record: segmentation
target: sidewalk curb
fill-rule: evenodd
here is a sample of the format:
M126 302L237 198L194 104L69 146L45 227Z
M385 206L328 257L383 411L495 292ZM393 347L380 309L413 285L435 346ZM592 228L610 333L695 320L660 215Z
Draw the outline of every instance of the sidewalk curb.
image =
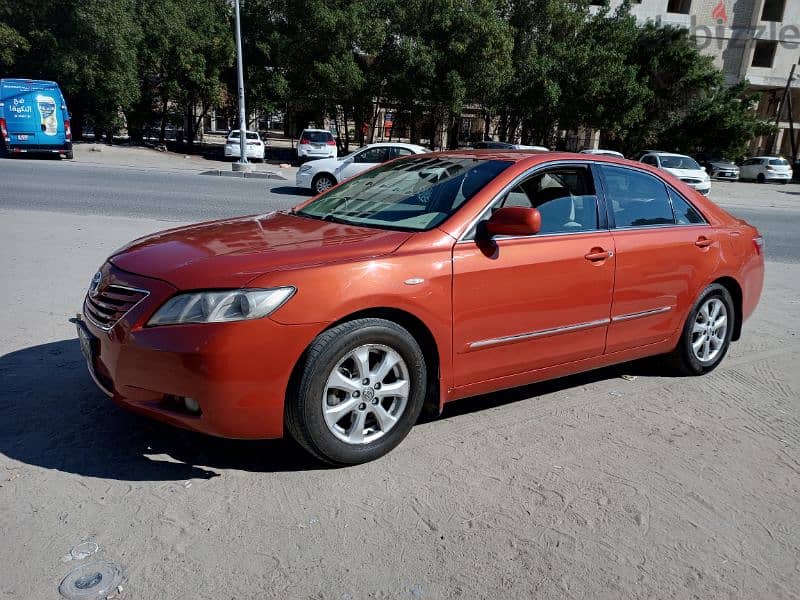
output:
M271 171L263 172L256 172L232 171L216 169L201 172L200 174L203 175L241 178L254 179L271 179L287 181L287 178L277 173Z

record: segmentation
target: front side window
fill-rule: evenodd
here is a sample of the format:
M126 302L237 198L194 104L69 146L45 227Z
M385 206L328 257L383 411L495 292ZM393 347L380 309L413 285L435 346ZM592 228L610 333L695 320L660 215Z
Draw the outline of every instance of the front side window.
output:
M674 224L674 217L666 187L660 179L646 173L625 168L602 165L607 191L607 197L610 203L617 228L655 226L669 224Z
M375 168L344 183L307 205L297 213L307 217L349 224L412 231L428 230L442 223L485 186L511 165L509 161L417 155Z
M356 155L353 162L360 163L370 163L375 164L387 161L388 159L388 147L378 147L365 150Z
M538 173L525 180L509 192L498 206L517 206L537 208L541 215L542 225L539 234L546 234L590 231L598 229L597 198L591 173L587 167L563 167Z

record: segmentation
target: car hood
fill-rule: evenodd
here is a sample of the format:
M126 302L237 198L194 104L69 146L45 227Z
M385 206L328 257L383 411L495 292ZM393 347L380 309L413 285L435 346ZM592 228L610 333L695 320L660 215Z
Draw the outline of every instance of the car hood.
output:
M135 274L161 279L181 289L223 288L244 286L255 277L268 272L318 264L373 257L391 253L410 237L411 233L339 224L279 212L270 214L216 221L164 231L136 240L113 254L109 260L119 268Z
M679 178L687 177L692 178L704 179L707 177L707 173L703 170L693 169L683 169L669 168L663 167L663 170L666 171Z

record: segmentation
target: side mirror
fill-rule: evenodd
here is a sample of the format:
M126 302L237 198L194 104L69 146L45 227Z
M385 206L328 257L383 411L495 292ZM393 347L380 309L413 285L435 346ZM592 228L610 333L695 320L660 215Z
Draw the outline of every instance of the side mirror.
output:
M541 215L537 208L515 207L504 207L496 210L485 224L485 231L490 236L504 235L519 236L533 235L539 232L541 228Z

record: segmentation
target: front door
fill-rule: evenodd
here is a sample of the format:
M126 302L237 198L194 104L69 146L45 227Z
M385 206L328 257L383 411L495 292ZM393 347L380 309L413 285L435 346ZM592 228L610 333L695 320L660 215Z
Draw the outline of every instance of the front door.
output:
M585 164L537 170L499 200L493 208L504 206L535 206L542 214L542 230L535 236L486 239L479 232L454 245L453 260L454 385L458 387L599 355L604 351L613 288L615 261L613 239L602 218L591 169Z

